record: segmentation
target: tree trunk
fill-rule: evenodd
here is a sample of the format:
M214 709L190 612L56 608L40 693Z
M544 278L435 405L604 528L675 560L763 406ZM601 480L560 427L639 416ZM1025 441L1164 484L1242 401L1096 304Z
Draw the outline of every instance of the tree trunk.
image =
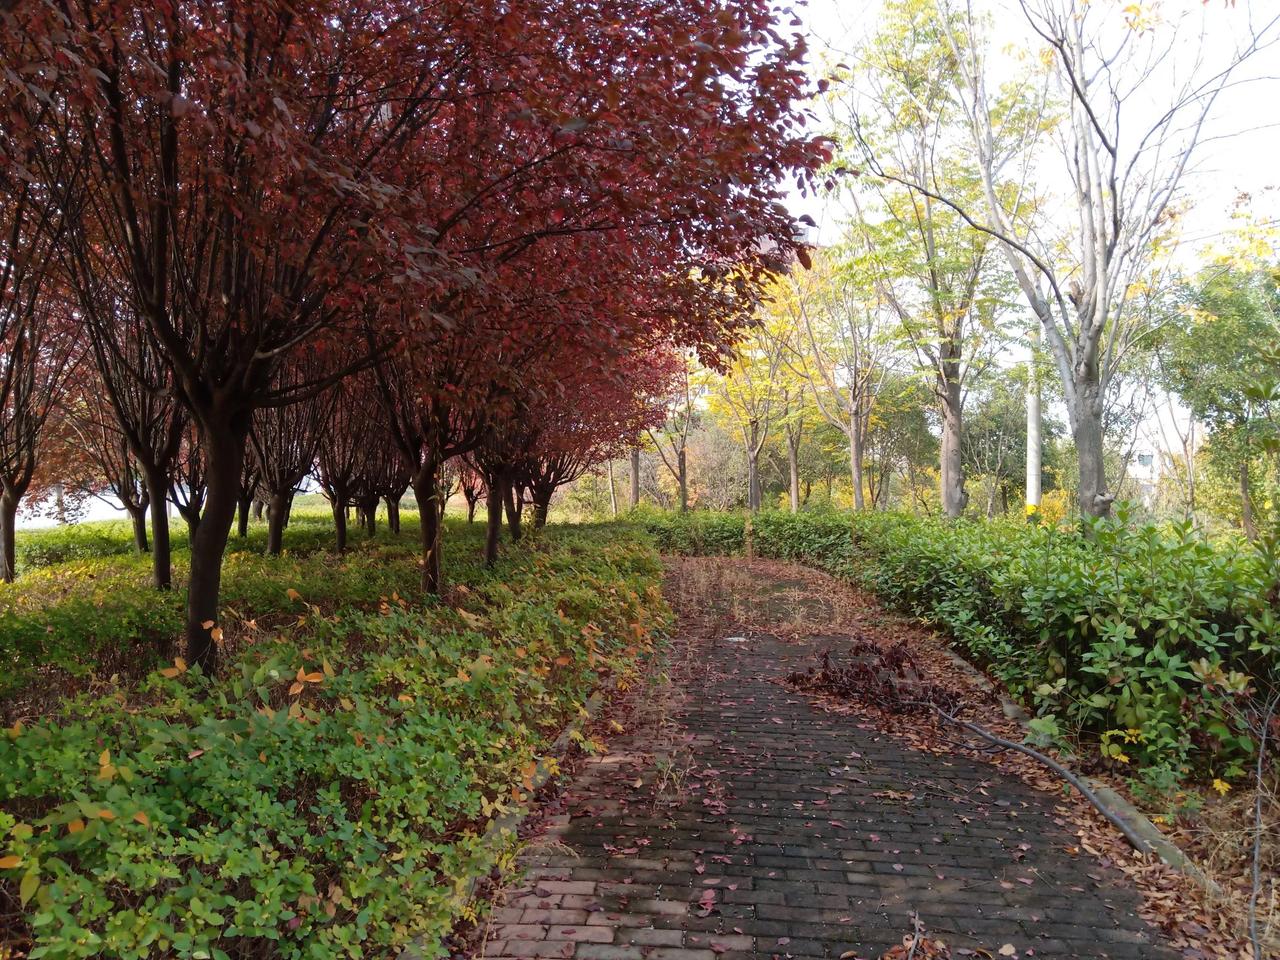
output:
M688 511L688 483L686 450L682 447L677 453L677 476L679 491L679 508L682 513Z
M348 538L347 523L347 509L345 503L336 496L331 505L335 528L335 544L337 552L342 553L346 551Z
M861 433L859 426L856 422L851 422L849 436L850 464L854 509L860 511L865 510L865 502L863 490L863 449Z
M549 511L549 506L554 490L543 493L537 492L532 493L532 503L533 507L532 520L535 531L542 530L545 526Z
M264 509L265 503L260 499L255 499L253 503L252 514L252 518L257 521L263 520Z
M616 519L619 514L619 509L614 474L614 464L612 459L607 462L607 476L609 488L610 506L612 518Z
M1082 517L1107 517L1110 512L1112 498L1106 491L1104 468L1104 444L1101 405L1097 401L1097 386L1084 389L1074 429L1074 436L1079 464L1079 479L1078 502Z
M7 491L0 493L0 580L6 583L12 583L16 575L16 513L18 506L18 498Z
M944 514L950 518L957 518L963 515L968 502L962 460L962 400L960 384L949 380L944 389L942 408L942 430L940 464L940 491Z
M187 603L186 650L188 665L199 665L207 675L213 675L217 668L217 646L210 631L217 623L222 563L230 531L238 506L241 473L250 418L245 414L227 423L201 424L200 441L206 460L206 496L203 513L192 537Z
M1039 511L1042 497L1042 419L1040 386L1035 365L1035 359L1041 335L1040 327L1037 323L1032 330L1032 360L1028 369L1028 387L1026 397L1026 413L1027 427L1026 450L1025 500L1027 516Z
M503 503L502 482L498 477L489 477L486 483L486 537L484 559L486 566L491 567L496 563L502 520Z
M759 512L762 498L759 479L758 455L749 449L747 453L748 471L748 508L752 513Z
M632 510L639 506L640 498L640 451L638 447L633 447L630 452L630 506Z
M151 523L152 547L152 572L153 586L159 590L167 590L171 588L171 551L168 504L168 478L158 469L144 469L144 477L148 492Z
M434 459L429 459L414 475L412 486L418 506L422 548L422 588L427 594L439 595L442 586L441 538L442 524L437 502L439 495L439 468Z
M388 528L391 534L399 536L400 531L399 498L388 496L385 500L387 511L387 518ZM443 508L440 512L443 514Z
M146 506L126 505L126 509L130 516L133 533L135 551L140 554L149 552L149 547L146 523Z
M517 542L522 538L521 511L520 506L517 502L515 484L505 482L503 491L508 528L512 542Z
M290 496L286 494L272 493L267 509L268 521L267 555L276 556L281 554L283 533L287 519Z
M1239 469L1239 479L1242 515L1242 526L1245 536L1251 541L1257 540L1258 530L1251 491L1251 484L1248 457L1242 457Z
M789 479L790 510L793 514L799 512L801 500L799 466L798 456L800 437L798 431L794 433L788 432L787 443Z
M475 519L475 515L478 503L478 498L474 499L467 497L467 523L470 524L474 523Z
M252 497L240 497L237 508L237 537L242 539L247 537L250 517L250 512L252 505Z

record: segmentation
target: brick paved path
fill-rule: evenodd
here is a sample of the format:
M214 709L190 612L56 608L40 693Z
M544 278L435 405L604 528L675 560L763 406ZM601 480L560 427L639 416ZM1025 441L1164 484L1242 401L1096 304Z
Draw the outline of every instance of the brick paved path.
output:
M911 931L912 913L959 955L1103 958L1167 958L1134 910L1138 894L1124 888L1122 876L1074 849L1075 837L1054 819L1049 799L981 762L917 752L855 720L822 712L772 680L812 661L813 648L754 635L747 642L703 641L676 720L682 750L655 760L652 732L613 740L608 756L592 761L566 789L565 814L551 819L548 835L526 859L526 873L494 911L483 955L490 957L556 957L580 960L701 960L741 957L875 958Z

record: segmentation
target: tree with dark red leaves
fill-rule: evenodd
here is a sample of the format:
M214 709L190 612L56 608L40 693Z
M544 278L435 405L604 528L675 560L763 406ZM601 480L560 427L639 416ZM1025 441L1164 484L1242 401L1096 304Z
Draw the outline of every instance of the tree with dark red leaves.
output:
M523 484L527 487L533 507L533 527L543 528L554 492L604 462L622 455L648 430L657 427L665 417L664 399L683 368L683 359L669 352L649 352L632 355L626 364L602 374L558 381L528 419L536 426L523 463Z
M263 406L254 411L250 437L253 460L257 468L256 493L266 501L268 526L267 551L268 555L279 555L283 545L283 533L295 494L303 481L312 471L320 445L332 428L335 406L340 395L334 388L307 399L277 406ZM320 376L310 361L298 359L281 368L276 377L276 387L282 393L289 391L293 381L313 382Z
M177 0L157 6L126 0L28 0L0 22L6 66L0 94L36 120L13 133L34 158L28 167L70 218L74 256L64 257L73 290L83 294L97 275L144 320L192 425L207 493L193 537L187 609L187 660L212 671L222 555L241 493L245 448L255 410L309 400L362 365L380 360L380 386L422 509L425 587L439 589L438 477L444 460L483 439L511 412L512 371L533 361L546 341L579 334L599 348L587 361L605 367L649 334L718 356L746 316L762 274L792 255L794 225L781 203L783 179L816 167L824 152L800 132L795 105L804 93L800 43L781 35L770 0L384 0L328 0L300 6L287 0ZM471 331L479 355L457 365L439 352L457 330ZM278 370L301 353L316 362L314 377L279 386ZM59 162L78 178L56 176Z
M171 555L168 504L173 473L189 420L177 397L172 371L145 320L114 292L108 279L88 271L76 274L80 279L76 288L79 319L88 333L89 353L97 372L96 383L115 418L115 424L140 472L150 507L153 585L164 591L171 587ZM84 256L82 238L73 234L63 251L68 257Z
M58 442L68 451L68 460L81 465L78 471L59 470L59 480L66 486L77 488L84 493L115 500L130 517L136 550L140 553L150 552L150 545L147 530L147 514L150 503L150 494L143 471L132 451L100 380L92 374L91 364L83 361L74 383L67 390L56 415L60 423Z

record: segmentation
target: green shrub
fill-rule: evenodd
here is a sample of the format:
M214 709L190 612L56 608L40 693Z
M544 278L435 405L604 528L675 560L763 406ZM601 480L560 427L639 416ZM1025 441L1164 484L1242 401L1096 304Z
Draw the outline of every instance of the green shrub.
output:
M342 563L233 556L227 593L249 605L275 604L295 616L239 651L214 682L179 663L150 675L140 687L81 696L44 722L0 733L0 902L23 902L32 957L312 957L389 955L413 936L440 937L463 908L468 881L491 870L496 851L478 838L494 814L519 804L536 758L605 675L628 671L669 617L658 589L660 566L645 537L612 531L554 532L516 549L491 573L471 564L453 568L462 607L409 603L384 592L418 573L409 550L374 545Z
M676 555L726 556L741 553L744 545L744 516L740 514L697 511L682 513L666 513L643 508L632 513L632 519L653 536L661 552Z
M1210 541L1186 524L1132 525L1124 515L1094 524L1090 535L1011 521L946 521L892 513L767 513L752 519L752 544L758 555L803 561L859 582L890 603L945 629L960 647L985 666L1039 715L1038 726L1077 743L1085 739L1112 760L1143 765L1153 780L1207 773L1226 778L1237 775L1255 747L1239 722L1236 707L1250 684L1260 679L1274 684L1280 662L1280 622L1272 592L1280 573L1273 546L1257 550L1237 540ZM698 552L698 539L688 531L744 525L741 515L646 516L642 522L664 550Z

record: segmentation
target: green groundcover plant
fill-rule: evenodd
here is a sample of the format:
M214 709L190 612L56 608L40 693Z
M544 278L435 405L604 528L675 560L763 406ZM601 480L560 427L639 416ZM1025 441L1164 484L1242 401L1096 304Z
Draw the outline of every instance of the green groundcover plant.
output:
M636 531L584 529L548 534L512 551L494 572L465 567L448 605L404 601L418 574L409 548L368 540L347 557L230 558L227 597L255 615L256 634L237 643L216 681L174 659L130 685L104 682L60 705L52 715L0 732L0 912L0 926L30 943L30 957L315 957L387 955L416 935L438 940L464 908L469 881L494 867L495 850L478 839L488 819L522 802L537 758L605 677L620 679L633 669L670 617L659 591L660 566L651 543ZM182 621L166 601L139 591L117 592L105 617L116 618L115 638L153 619L157 633L179 629ZM66 603L87 603L68 585Z
M1216 779L1221 790L1240 775L1255 746L1238 712L1250 689L1275 683L1280 651L1275 585L1280 581L1280 564L1273 546L1254 547L1235 539L1209 540L1188 524L1151 525L1131 522L1122 511L1115 520L1093 522L1087 533L1011 521L948 521L895 513L764 513L752 519L748 534L758 555L806 562L864 585L892 605L942 627L964 651L1034 709L1036 730L1073 747L1095 749L1110 762L1140 770L1145 781L1167 788L1195 777ZM656 537L664 553L730 554L744 551L748 532L744 516L728 514L642 515L638 522Z

